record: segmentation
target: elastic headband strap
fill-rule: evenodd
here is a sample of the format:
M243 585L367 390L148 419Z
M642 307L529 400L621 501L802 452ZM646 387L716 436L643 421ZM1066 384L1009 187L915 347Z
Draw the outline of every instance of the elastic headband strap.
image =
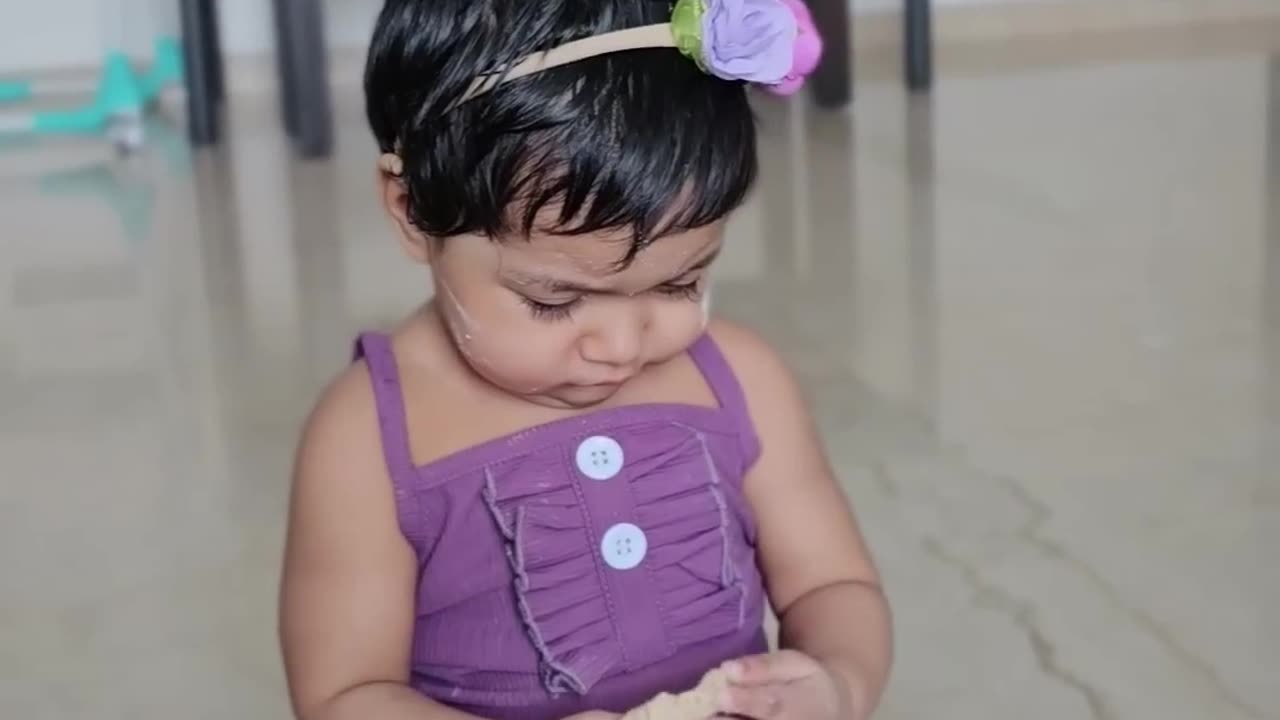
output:
M558 67L578 62L587 59L626 50L654 48L676 48L676 39L670 23L662 23L606 33L573 41L544 52L531 55L504 72L484 75L477 78L456 105L462 104L485 94L502 84Z

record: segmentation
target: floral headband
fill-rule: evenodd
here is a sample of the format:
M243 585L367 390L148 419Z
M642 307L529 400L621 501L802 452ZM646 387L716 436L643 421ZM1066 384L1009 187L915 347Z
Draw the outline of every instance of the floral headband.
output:
M577 40L528 57L504 71L479 76L455 106L477 98L505 83L582 60L627 50L653 48L676 48L708 74L727 80L748 82L774 95L785 96L798 92L821 59L823 45L809 9L802 0L676 0L670 22L622 30ZM398 155L386 154L379 163L384 171L400 176L404 166Z

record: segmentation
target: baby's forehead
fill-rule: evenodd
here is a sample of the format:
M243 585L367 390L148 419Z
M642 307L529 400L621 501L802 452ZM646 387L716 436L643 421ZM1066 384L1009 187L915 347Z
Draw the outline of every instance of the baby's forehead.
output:
M603 280L653 276L664 278L694 263L718 244L719 234L713 227L658 238L636 250L634 237L629 232L585 235L537 234L527 240L512 240L501 243L499 248L501 270L508 276L544 276Z
M627 260L632 251L632 239L625 236L603 236L598 234L574 235L535 233L531 238L505 241L500 246L500 254L504 260L504 267L525 270L553 270L567 273L603 276L615 274L628 265Z

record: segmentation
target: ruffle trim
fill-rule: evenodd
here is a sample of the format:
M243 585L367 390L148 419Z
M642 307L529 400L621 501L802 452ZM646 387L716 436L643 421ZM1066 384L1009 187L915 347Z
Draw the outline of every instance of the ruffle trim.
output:
M485 500L504 539L519 612L539 656L542 684L553 695L588 693L600 680L626 669L629 662L616 630L602 571L597 558L598 544L579 496L574 473L564 468L561 454L527 456L516 462L486 469ZM706 436L695 428L666 424L644 429L645 440L634 445L662 449L646 457L627 457L626 478L635 501L635 524L645 531L649 547L642 565L654 579L669 644L675 649L738 631L746 621L748 576L755 571L753 551L730 504Z

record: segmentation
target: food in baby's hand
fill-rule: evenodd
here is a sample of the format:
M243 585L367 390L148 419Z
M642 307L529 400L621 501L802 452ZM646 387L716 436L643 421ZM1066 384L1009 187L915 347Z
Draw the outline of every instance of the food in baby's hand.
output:
M723 672L717 669L707 674L696 689L678 695L666 694L659 695L644 705L630 711L623 716L622 720L707 720L717 714L720 701L728 686L727 680Z

